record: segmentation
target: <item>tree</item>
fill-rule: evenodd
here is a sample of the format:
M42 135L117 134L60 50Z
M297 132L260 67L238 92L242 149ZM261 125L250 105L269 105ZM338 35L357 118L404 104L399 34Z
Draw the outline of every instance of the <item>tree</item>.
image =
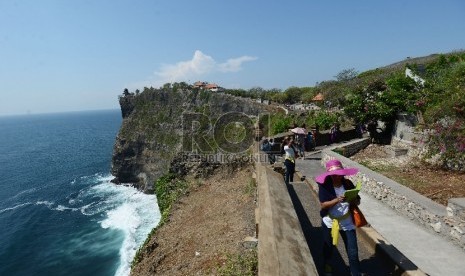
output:
M162 87L163 90L170 90L172 86L171 83L165 83Z
M360 86L353 90L347 95L344 110L347 115L352 118L358 123L362 123L371 120L379 120L383 121L387 124L393 123L398 112L406 112L415 113L415 102L417 102L420 94L417 89L415 81L398 73L385 81L380 79L370 82L364 86Z
M387 119L390 114L383 102L379 100L380 95L382 95L386 89L385 83L381 80L377 80L369 83L365 86L361 86L357 88L347 95L346 100L346 104L344 108L344 112L357 123L362 123L366 122L370 120L380 120Z
M346 82L347 82L354 79L358 76L359 73L353 68L348 68L350 69L345 69L339 72L335 77L337 81Z
M130 94L127 88L125 88L123 92L124 97L125 96L128 96Z
M271 100L275 102L280 103L282 104L287 102L287 94L283 93L285 92L280 92L275 94L274 93L271 97Z
M263 98L265 91L263 88L259 87L251 87L248 92L250 97L255 99L258 98Z
M292 104L293 103L299 102L301 101L301 97L304 92L305 91L301 89L303 88L295 87L289 87L289 88L285 90L286 98L285 102L288 103Z

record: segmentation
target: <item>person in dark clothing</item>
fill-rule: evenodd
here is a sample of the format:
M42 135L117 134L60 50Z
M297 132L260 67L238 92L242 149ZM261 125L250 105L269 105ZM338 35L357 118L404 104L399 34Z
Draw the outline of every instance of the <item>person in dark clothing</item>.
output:
M376 133L377 125L377 121L371 120L370 120L367 125L367 130L369 134L371 141L371 143L375 143L376 141L377 131Z
M276 162L276 157L274 153L273 146L275 145L274 140L275 139L271 138L269 140L270 150L268 154L269 159L270 163L271 164L277 163Z
M275 162L275 158L273 153L272 155L272 144L267 140L269 139L265 139L263 142L261 149L261 150L267 154L268 160L270 164L274 164ZM272 141L272 139L269 140Z
M326 172L316 177L316 181L319 185L319 199L321 206L320 215L322 219L323 241L324 239L323 253L325 264L325 273L331 273L332 269L329 263L339 235L341 236L344 242L349 261L350 271L352 275L356 276L360 275L360 264L358 254L358 249L356 233L356 228L352 218L350 209L355 205L360 204L360 197L358 197L351 202L346 202L344 196L345 191L351 189L355 188L353 183L343 176L357 174L358 169L352 168L343 168L342 163L338 160L331 160L326 163Z
M285 158L284 164L286 168L285 175L285 182L288 186L289 185L291 181L292 183L295 171L295 163L296 151L293 145L293 139L289 139L291 140L287 140L287 144L284 146Z
M283 140L280 147L280 152L281 154L285 154L284 147L285 146L287 145L290 138L287 135Z

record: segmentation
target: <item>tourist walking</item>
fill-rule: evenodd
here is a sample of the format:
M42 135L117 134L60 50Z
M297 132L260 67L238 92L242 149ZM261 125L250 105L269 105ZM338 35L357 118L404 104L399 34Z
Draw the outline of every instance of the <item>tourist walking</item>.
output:
M299 156L303 159L305 159L305 149L306 137L307 133L306 124L302 124L301 129L301 133L300 131L297 135L297 144L299 152Z
M273 139L270 139L270 141L267 139L265 139L262 144L261 149L261 150L267 154L267 157L270 164L274 164L275 162L275 157L273 153L272 155L272 147L274 144Z
M337 123L335 123L330 130L330 137L331 143L335 143L338 142L339 138L339 124Z
M285 157L284 164L286 169L285 172L285 182L288 186L289 185L291 181L292 183L295 171L295 158L296 154L295 149L293 145L294 141L293 139L288 139L290 140L285 140L287 144L285 145L284 146Z
M280 154L285 154L284 148L288 143L288 142L290 139L287 135L283 140L280 147Z
M360 264L358 254L358 249L356 233L356 227L352 219L350 208L360 204L360 196L350 202L345 201L344 194L346 190L355 188L354 184L343 176L350 175L355 175L359 170L355 168L343 168L342 163L338 160L331 160L326 163L326 172L316 177L316 181L319 185L319 190L318 194L321 207L320 214L322 218L322 227L324 244L323 251L325 270L328 274L332 272L332 268L329 262L338 239L339 234L344 242L348 257L351 275L356 276L360 275Z
M314 148L316 148L318 139L319 132L319 128L316 124L316 126L312 127L311 132L312 132L313 144Z
M309 146L309 151L315 150L315 146L313 136L311 130L309 133L308 131L307 138L307 142Z

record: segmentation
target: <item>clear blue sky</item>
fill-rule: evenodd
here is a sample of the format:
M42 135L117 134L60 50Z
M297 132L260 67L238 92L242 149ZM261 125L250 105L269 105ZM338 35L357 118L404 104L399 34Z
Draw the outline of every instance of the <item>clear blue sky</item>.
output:
M193 82L200 80L217 83L226 88L250 88L255 86L284 89L291 86L314 86L316 82L332 79L341 70L351 68L362 71L386 65L406 58L446 52L465 48L465 0L434 1L430 0L388 1L289 1L239 0L233 1L203 0L172 0L168 1L146 0L70 0L66 1L58 0L2 0L0 4L0 115L104 109L118 108L117 97L126 86L131 90L151 85L157 87L166 82L175 81Z

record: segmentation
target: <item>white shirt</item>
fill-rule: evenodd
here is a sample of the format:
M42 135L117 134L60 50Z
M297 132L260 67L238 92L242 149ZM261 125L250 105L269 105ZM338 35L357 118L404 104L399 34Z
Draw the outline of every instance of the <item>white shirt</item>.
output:
M289 159L294 160L295 158L295 153L293 148L287 145L285 146L284 147L285 155L285 159Z
M349 207L350 206L349 202L340 202L335 205L328 210L329 214L333 217L337 217L335 218L341 217L349 212L350 212ZM349 215L348 217L342 220L339 220L340 229L344 231L351 230L355 229L356 228L354 224L351 216ZM342 184L339 188L334 187L336 194L337 197L341 196L345 193L345 189L343 185ZM328 228L332 228L332 220L329 216L325 216L324 218L323 216L323 221Z

